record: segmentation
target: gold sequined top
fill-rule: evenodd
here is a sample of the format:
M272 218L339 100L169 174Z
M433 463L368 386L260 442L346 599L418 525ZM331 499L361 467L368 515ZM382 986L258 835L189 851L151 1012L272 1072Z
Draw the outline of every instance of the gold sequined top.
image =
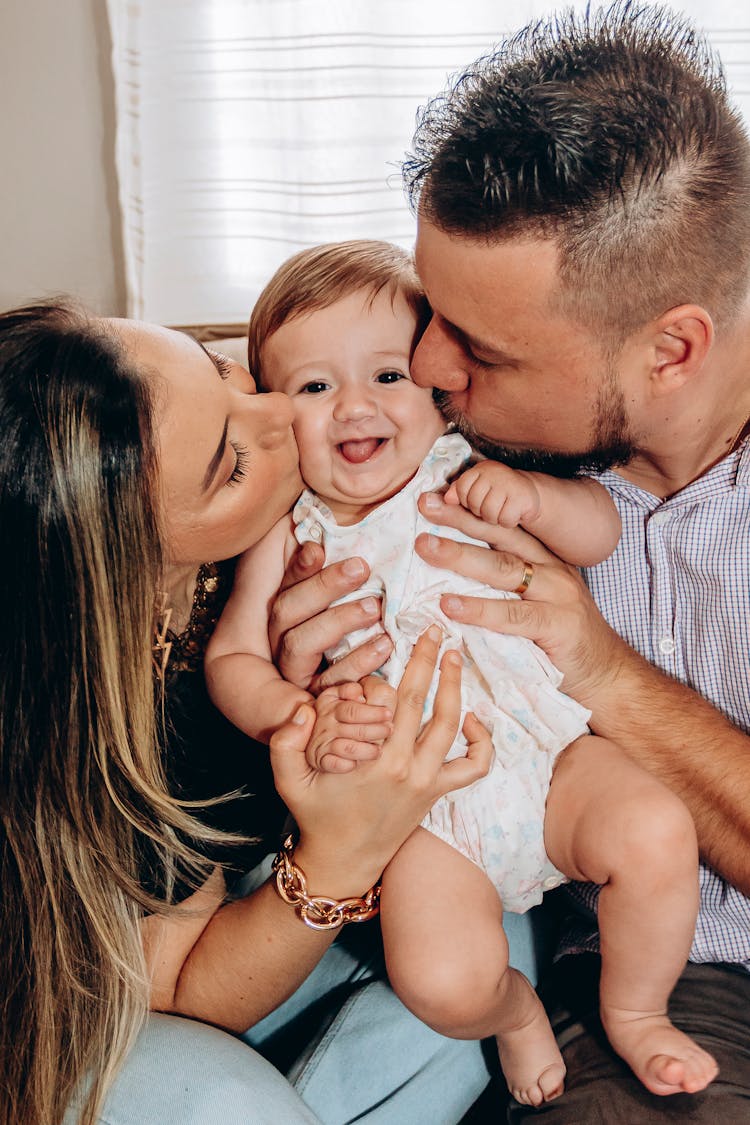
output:
M218 563L207 563L201 566L198 573L190 619L184 631L178 634L167 630L167 640L172 645L166 665L167 684L176 674L186 671L196 672L201 666L209 640L230 593L234 569L234 559Z

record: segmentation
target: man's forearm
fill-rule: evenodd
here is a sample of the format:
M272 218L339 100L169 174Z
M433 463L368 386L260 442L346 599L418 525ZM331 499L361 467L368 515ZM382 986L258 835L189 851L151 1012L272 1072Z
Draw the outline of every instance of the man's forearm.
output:
M616 677L599 685L595 697L584 702L592 709L591 729L619 744L630 757L665 783L683 799L694 817L702 858L737 888L750 896L750 738L732 724L696 692L671 679L624 645Z

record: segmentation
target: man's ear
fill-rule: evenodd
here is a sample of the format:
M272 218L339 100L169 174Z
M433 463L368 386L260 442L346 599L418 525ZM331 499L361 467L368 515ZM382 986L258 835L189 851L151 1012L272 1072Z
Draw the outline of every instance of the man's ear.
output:
M699 373L711 348L714 336L714 328L710 315L703 307L695 305L681 305L668 310L653 323L653 341L655 353L655 360L651 375L653 391L658 394L667 394L680 388Z

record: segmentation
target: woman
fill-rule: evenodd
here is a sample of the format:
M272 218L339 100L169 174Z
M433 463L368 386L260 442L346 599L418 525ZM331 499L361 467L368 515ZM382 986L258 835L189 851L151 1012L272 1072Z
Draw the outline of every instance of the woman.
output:
M247 373L177 333L124 321L99 321L63 303L22 308L0 316L0 518L5 535L0 564L6 633L0 672L0 863L4 915L0 963L5 1009L0 1038L1 1125L50 1125L62 1121L214 1121L317 1121L280 1077L237 1041L201 1025L155 1016L141 1029L148 1010L182 1015L237 1032L269 1019L318 966L336 931L310 929L267 880L253 894L229 901L223 867L229 845L224 828L271 832L274 818L257 747L250 746L222 773L222 740L196 717L202 646L222 577L202 563L235 556L256 541L288 507L300 487L288 404L283 395L256 396ZM313 713L305 707L274 741L272 756L278 788L298 824L299 842L287 861L305 874L311 894L338 900L361 897L439 794L480 777L488 765L489 743L480 736L463 770L441 764L457 725L457 667L445 665L436 722L417 738L423 696L435 658L436 641L424 638L396 702L393 729L379 760L344 776L310 774L303 757ZM406 1119L386 1109L401 1077L362 1043L357 1059L388 1121ZM463 1105L469 1105L485 1079L476 1045L441 1043L465 1050L450 1076L452 1094L465 1075ZM250 777L256 798L191 807L171 796L202 799L218 793L211 762L222 779ZM197 1067L210 1085L218 1069L225 1087L196 1109L193 1079ZM183 705L172 707L180 673L192 676ZM347 1120L340 1106L329 1112L319 1094L324 1120ZM410 1043L419 1045L422 1026L410 1021ZM169 754L159 752L167 727ZM252 1081L242 1086L245 1059ZM197 728L203 746L192 753ZM425 1058L439 1051L431 1040Z

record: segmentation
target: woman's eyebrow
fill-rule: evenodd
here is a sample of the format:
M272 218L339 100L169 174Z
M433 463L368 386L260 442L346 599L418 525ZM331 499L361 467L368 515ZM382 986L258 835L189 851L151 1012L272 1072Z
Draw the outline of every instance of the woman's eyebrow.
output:
M228 416L225 420L222 434L218 445L210 461L203 479L202 486L203 491L206 492L210 487L215 477L224 455L228 429Z

